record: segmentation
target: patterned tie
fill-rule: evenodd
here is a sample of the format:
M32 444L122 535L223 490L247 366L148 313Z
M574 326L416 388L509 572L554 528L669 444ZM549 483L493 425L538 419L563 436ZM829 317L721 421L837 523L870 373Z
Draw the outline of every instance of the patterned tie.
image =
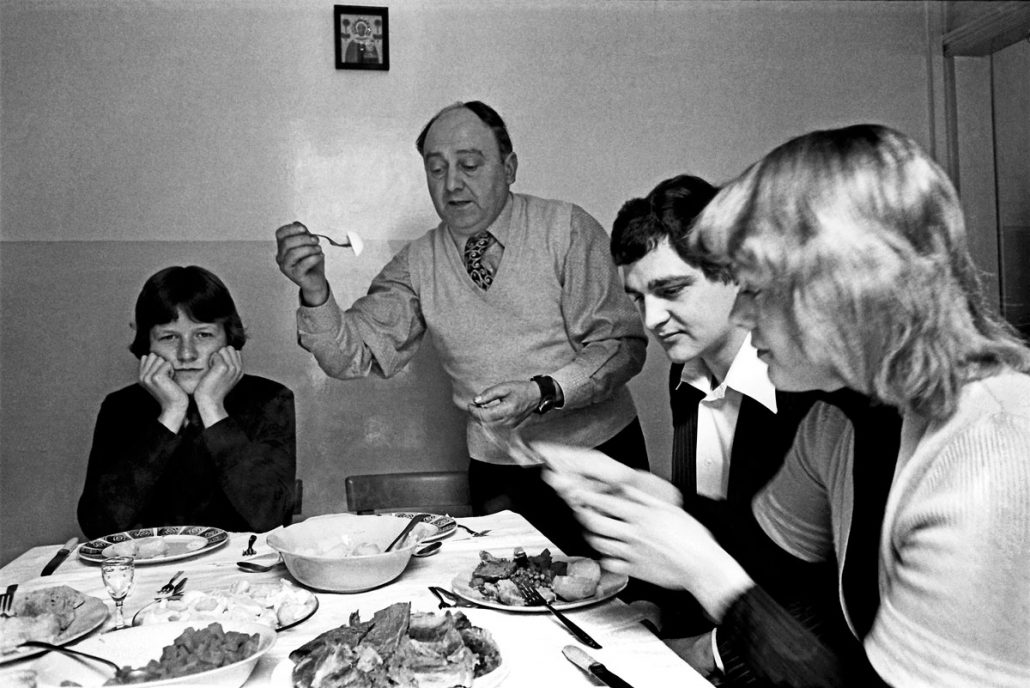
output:
M489 265L483 262L483 256L496 240L489 232L484 230L474 235L467 240L464 251L464 259L466 268L471 279L481 288L485 290L491 285L493 278L493 271Z

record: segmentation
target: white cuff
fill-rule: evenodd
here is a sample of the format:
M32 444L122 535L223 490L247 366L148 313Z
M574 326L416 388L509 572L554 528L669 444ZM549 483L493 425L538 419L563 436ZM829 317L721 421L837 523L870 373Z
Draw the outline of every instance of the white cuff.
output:
M713 628L711 635L711 649L714 662L717 669L720 673L724 673L725 668L720 656L717 645L716 635L718 628Z

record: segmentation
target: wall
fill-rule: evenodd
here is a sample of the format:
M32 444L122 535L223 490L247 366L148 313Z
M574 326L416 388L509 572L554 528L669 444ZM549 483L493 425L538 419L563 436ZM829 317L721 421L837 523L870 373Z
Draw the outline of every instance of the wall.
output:
M248 367L289 384L298 395L299 471L306 485L306 513L342 510L342 476L375 468L462 466L461 425L432 350L394 381L329 382L296 346L293 325L294 291L273 265L273 229L297 217L320 229L361 231L370 250L357 260L345 252L331 255L333 286L344 301L360 293L392 251L436 222L412 141L427 117L450 101L479 98L493 104L507 119L521 160L516 190L575 201L609 227L622 201L672 174L688 171L722 181L786 138L809 129L867 120L894 125L929 145L925 20L922 2L733 2L410 0L390 2L391 71L334 71L330 1L178 0L144 3L125 0L0 0L1 167L0 176L0 563L35 544L56 542L77 533L74 512L96 411L105 392L132 381L134 361L126 350L132 302L145 277L166 264L202 263L223 276L236 296L253 339L245 351ZM632 382L656 471L667 475L669 446L662 352L652 345L645 372Z
M1030 340L1030 272L1026 268L1030 261L1030 41L1022 40L992 55L992 90L994 109L997 184L1002 300L1006 317Z

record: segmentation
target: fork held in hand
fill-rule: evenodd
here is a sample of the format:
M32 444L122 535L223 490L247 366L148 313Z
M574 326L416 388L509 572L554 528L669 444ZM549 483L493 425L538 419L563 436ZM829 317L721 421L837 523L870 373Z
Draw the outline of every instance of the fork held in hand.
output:
M601 645L582 629L544 599L538 591L527 583L523 581L513 581L527 603L534 606L545 606L551 614L555 616L579 641L592 648L597 649L601 649Z
M356 256L360 254L363 250L363 242L360 236L353 232L346 232L347 241L339 241L325 234L311 233L313 235L325 239L333 246L347 248L351 248Z

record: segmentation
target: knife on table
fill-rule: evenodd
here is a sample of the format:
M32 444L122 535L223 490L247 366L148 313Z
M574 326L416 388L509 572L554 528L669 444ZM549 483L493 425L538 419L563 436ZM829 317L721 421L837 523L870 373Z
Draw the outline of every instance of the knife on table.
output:
M78 543L78 537L71 537L44 567L40 575L43 576L51 575L68 556Z
M568 645L563 648L564 656L581 669L593 675L612 688L633 688L628 683L612 672L603 664L597 661L579 647L572 645Z

